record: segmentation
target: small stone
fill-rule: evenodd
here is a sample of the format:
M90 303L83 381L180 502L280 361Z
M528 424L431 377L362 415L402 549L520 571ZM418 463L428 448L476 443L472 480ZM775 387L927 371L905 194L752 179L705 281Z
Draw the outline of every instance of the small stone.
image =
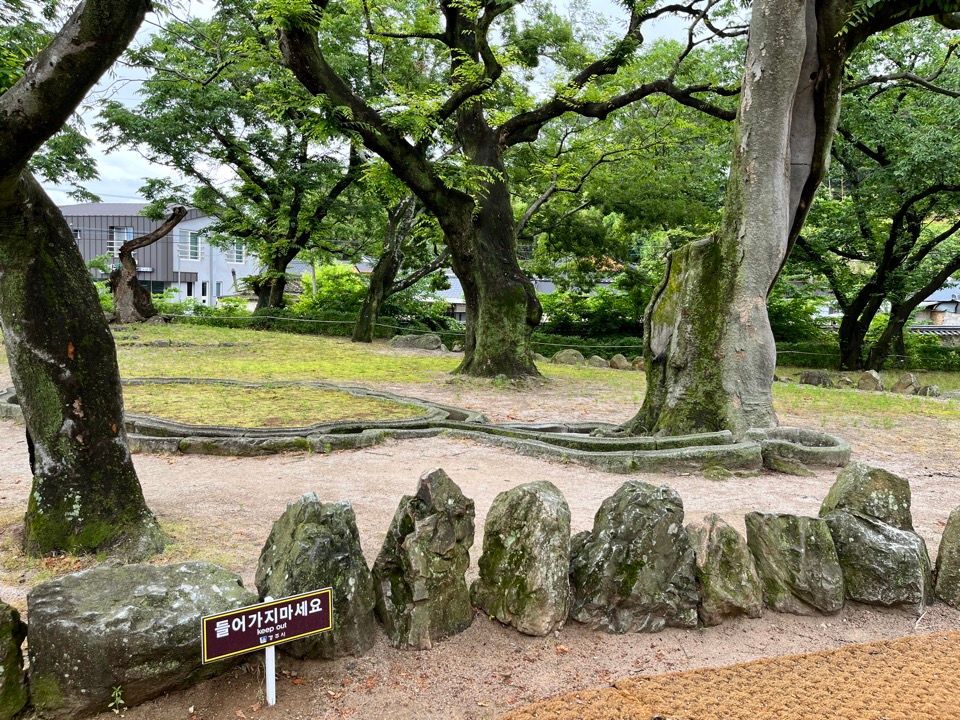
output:
M949 516L938 549L936 565L936 584L935 588L936 596L944 602L956 608L960 608L960 508L956 508Z
M539 353L534 353L534 361L537 363L544 363L549 362L549 358Z
M763 461L764 467L779 473L800 477L808 477L816 475L804 463L795 458L785 456L771 450L762 452Z
M625 356L621 354L615 354L609 362L609 366L614 369L621 370L632 370L633 366Z
M882 392L885 388L881 377L877 371L873 370L867 370L862 373L858 379L857 388L862 391L875 391Z
M754 557L758 573L764 588L765 605L776 611L804 615L839 612L844 602L844 586L842 572L833 539L827 524L820 519L782 514L764 514L753 512L746 515L747 543Z
M473 612L464 574L469 566L469 550L474 540L474 504L440 468L422 475L416 495L403 497L391 523L382 549L373 567L377 614L393 644L402 648L429 649L437 640L464 631L472 622Z
M821 518L834 510L843 510L857 515L876 519L903 530L913 531L911 511L911 489L907 480L888 471L859 463L852 463L839 473L822 504L820 512Z
M824 516L834 541L842 571L847 599L867 604L886 606L908 605L921 614L932 595L932 577L929 557L924 541L913 532L896 528L874 518L856 515L842 510L836 510Z
M709 514L700 522L689 524L686 529L696 556L696 574L700 589L699 617L705 626L719 625L724 619L741 615L756 618L761 617L763 605L763 590L753 557L743 537L734 529L715 514Z
M598 368L610 368L610 362L599 356L595 355L590 357L587 361L587 365Z
M694 553L683 525L683 507L679 495L671 488L654 486L638 481L628 481L613 495L605 500L596 514L592 531L575 535L571 542L571 583L573 594L571 617L594 628L616 633L637 632L655 632L667 627L696 627L699 598L696 581Z
M396 348L431 350L440 350L442 345L441 339L438 335L431 333L417 335L414 334L394 336L390 341L390 346Z
M940 387L937 385L925 385L920 388L917 394L924 397L941 397L942 393Z
M833 388L834 386L829 374L825 371L821 370L806 370L801 374L799 382L803 384L827 388Z
M631 363L635 370L640 371L645 371L645 361L643 356L636 356Z
M484 534L483 552L479 560L479 579L472 584L471 595L475 605L488 615L528 635L545 636L562 627L568 615L570 602L570 510L562 494L550 481L539 481L518 486L496 496L487 516Z
M201 664L200 617L254 604L257 595L243 588L240 578L232 572L207 562L192 562L166 566L140 565L100 566L38 585L28 593L30 681L32 703L42 718L76 718L103 713L111 701L114 687L121 686L126 705L130 707L174 690L184 688L231 669L231 661Z
M376 637L375 600L372 576L363 557L354 511L349 502L322 503L314 493L309 493L292 503L275 523L261 553L256 576L256 583L261 600L267 597L280 598L329 587L336 620L331 631L281 645L283 652L298 658L333 659L349 655L361 655L373 645Z
M584 364L584 356L578 350L572 349L563 349L555 354L552 359L551 362L558 364L576 365L580 365Z
M720 465L710 465L703 468L702 473L706 479L714 481L724 481L733 477L733 473L728 469Z
M27 626L21 621L18 610L0 601L0 720L10 720L18 715L30 700L23 665L23 659L21 647L27 634Z
M837 379L837 385L842 388L851 388L855 387L854 381L849 377L845 375L840 375Z
M440 351L445 353L449 352L449 351L445 344L441 343L441 344L439 348Z
M920 389L920 384L916 377L913 373L905 373L900 378L895 385L891 388L891 392L901 394L913 395L918 393Z
M462 343L457 342L453 344L451 348L451 352L459 353L464 351L464 347Z

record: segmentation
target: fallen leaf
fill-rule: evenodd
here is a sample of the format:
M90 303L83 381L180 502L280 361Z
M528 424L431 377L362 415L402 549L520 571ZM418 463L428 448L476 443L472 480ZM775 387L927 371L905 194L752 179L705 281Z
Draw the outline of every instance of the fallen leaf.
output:
M304 678L296 677L291 680L291 684L294 685L301 685L305 684Z
M566 646L561 644L557 644L555 648L557 654L560 655L569 653L570 649Z

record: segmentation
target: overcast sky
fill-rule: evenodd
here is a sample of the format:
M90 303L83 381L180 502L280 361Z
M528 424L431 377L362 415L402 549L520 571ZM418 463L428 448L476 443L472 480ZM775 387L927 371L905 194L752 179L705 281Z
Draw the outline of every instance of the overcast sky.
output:
M98 166L99 179L85 183L85 187L106 202L133 202L142 201L137 192L146 178L169 177L179 179L177 173L167 167L150 163L133 150L117 150L107 154L105 146L97 139L97 132L93 125L96 119L95 103L106 96L134 106L137 102L137 91L144 74L118 63L91 92L80 113L86 125L87 134L93 143L91 153ZM178 18L197 17L211 17L216 3L212 0L182 0L174 12ZM623 7L612 0L585 0L591 10L602 14L618 26L622 26L626 16ZM680 20L663 20L646 35L648 39L659 36L680 36L686 33ZM151 12L147 17L133 44L143 43L164 20ZM57 204L71 204L76 202L68 196L64 187L43 182L46 190Z

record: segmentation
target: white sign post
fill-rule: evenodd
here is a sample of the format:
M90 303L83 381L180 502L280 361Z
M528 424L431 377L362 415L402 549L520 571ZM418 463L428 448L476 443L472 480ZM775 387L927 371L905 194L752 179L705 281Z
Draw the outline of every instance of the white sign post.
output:
M265 697L267 706L274 706L276 703L276 680L275 657L275 646L270 645L265 650ZM265 596L264 602L270 602L274 599L269 596Z

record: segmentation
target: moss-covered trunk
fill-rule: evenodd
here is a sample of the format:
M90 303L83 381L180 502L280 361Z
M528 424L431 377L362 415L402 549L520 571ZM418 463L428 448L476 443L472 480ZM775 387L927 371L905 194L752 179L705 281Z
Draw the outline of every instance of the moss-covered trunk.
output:
M516 226L502 153L495 134L487 124L479 107L471 107L461 112L458 122L458 130L466 151L474 165L488 170L490 178L477 201L479 205L468 214L461 212L451 220L441 221L451 253L453 267L464 289L468 317L464 359L456 372L477 376L490 377L502 374L512 378L539 374L533 360L532 332L539 324L543 312L532 283L519 266L516 251Z
M828 155L838 110L840 71L847 53L845 40L837 36L839 17L833 9L820 18L815 0L760 0L754 2L734 153L721 229L717 236L693 243L672 254L666 279L654 295L646 313L645 332L648 390L643 407L625 428L632 433L680 434L728 429L740 436L749 428L776 426L771 390L777 354L766 310L766 299L805 216Z
M55 205L26 171L16 182L0 190L0 316L13 381L24 415L34 481L25 520L25 548L32 553L117 551L129 557L141 558L161 550L164 542L154 517L147 508L128 448L123 422L123 404L114 343L100 307L98 298L70 229Z
M257 298L256 310L261 310L269 308L283 308L285 303L284 294L286 284L285 265L282 270L277 271L272 269L268 274L255 283L254 288Z
M400 224L404 217L412 208L412 201L406 201L388 211L388 220L385 233L383 251L370 274L368 290L357 319L351 338L353 342L372 342L381 306L395 283L403 258L401 251L401 236Z

